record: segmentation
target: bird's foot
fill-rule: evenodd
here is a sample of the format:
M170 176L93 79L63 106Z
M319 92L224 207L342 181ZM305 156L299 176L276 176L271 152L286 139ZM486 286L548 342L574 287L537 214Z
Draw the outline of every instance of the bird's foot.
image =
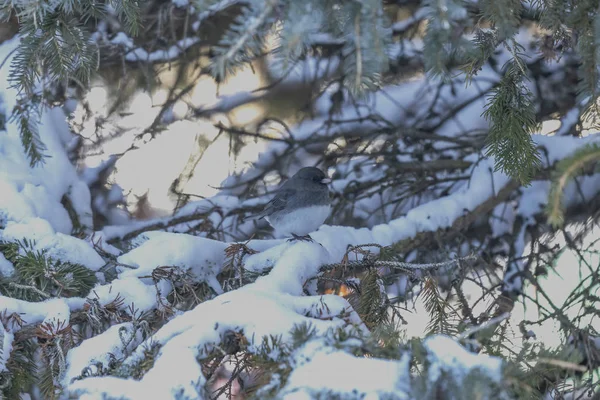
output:
M288 242L299 241L310 242L314 242L314 241L310 235L308 235L300 236L292 233L292 238L288 239Z

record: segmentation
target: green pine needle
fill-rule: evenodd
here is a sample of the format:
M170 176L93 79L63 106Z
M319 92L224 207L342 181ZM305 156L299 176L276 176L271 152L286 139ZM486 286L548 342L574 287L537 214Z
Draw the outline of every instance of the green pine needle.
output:
M118 17L123 19L125 26L129 33L133 35L137 35L142 28L140 10L139 4L137 0L111 0L110 3L113 6Z
M3 394L5 399L18 399L21 393L28 393L36 382L36 378L39 370L36 361L35 354L37 347L32 339L21 339L18 335L13 344L13 348L7 362L7 366L8 374L0 373L0 399Z
M361 279L360 286L360 294L358 300L358 305L356 310L362 320L369 329L373 329L387 320L386 308L384 305L385 297L384 299L385 292L383 292L383 284L380 276L376 269L372 269L367 272L365 276Z
M454 335L457 331L457 327L452 325L447 311L448 305L439 292L437 284L433 279L427 278L424 284L420 295L423 299L424 306L430 316L430 320L426 328L426 335L439 334Z
M488 101L483 115L491 124L487 142L487 155L495 158L495 169L503 172L513 178L518 180L524 185L528 185L541 165L541 161L536 147L530 135L537 127L534 99L533 95L524 82L526 78L524 74L525 65L520 58L516 57L508 63L505 75L498 86L494 88Z
M521 21L521 11L523 7L521 0L483 0L479 2L482 12L482 16L492 22L498 35L501 40L512 37L517 31Z
M75 79L86 88L99 63L97 47L91 40L83 24L91 18L98 18L107 15L106 6L90 0L78 1L65 0L58 2L11 2L0 5L0 14L5 15L15 14L19 17L21 42L12 60L9 76L10 86L18 91L20 98L20 104L11 115L17 121L23 146L33 168L43 162L45 147L38 135L37 126L44 103L40 87L43 80L52 84L68 84L70 79ZM125 30L136 35L141 26L141 20L138 2L130 0L114 0L110 2L118 17L123 20Z
M10 120L17 121L22 144L27 155L30 161L30 166L34 167L39 164L44 162L46 147L43 142L39 137L38 124L40 117L39 108L39 104L36 104L36 99L28 103L21 101L14 109Z
M97 282L95 273L82 265L53 259L47 255L45 251L33 250L33 243L26 241L15 243L0 243L0 250L15 267L15 272L10 278L4 279L0 282L1 289L12 297L29 301L41 301L53 296L61 296L66 297L77 296L86 297ZM15 245L18 249L15 253Z
M493 54L498 44L498 37L495 31L485 31L481 29L477 29L474 34L473 42L473 46L471 47L471 51L466 54L465 63L461 68L465 73L467 85L471 82L474 76L480 71L483 66Z

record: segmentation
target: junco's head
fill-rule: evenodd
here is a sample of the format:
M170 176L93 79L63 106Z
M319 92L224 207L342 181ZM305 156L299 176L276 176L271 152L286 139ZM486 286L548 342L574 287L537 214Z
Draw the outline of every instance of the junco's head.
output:
M295 180L296 181L309 182L321 184L325 186L332 181L327 177L323 171L318 168L314 167L304 167L297 172L289 181Z

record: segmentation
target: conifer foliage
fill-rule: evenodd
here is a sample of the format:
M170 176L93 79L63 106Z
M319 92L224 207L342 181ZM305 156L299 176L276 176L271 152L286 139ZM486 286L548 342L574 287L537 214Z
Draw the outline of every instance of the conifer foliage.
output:
M600 261L597 234L600 205L599 134L600 8L595 0L152 0L5 1L0 7L5 23L18 25L16 36L0 37L0 172L0 399L142 399L149 393L161 399L283 398L486 399L590 398L600 396ZM112 175L120 158L192 121L198 128L198 149L170 188L176 204L172 215L135 221L145 210L133 211ZM312 235L314 243L273 239L271 228L253 218L280 182L307 165L320 165L332 178L332 213L326 225ZM186 192L186 184L199 170L199 161L224 139L231 163L247 159L246 147L265 145L254 161L234 170L210 199ZM222 85L249 69L265 84L253 91L240 91L207 104L197 101L206 81ZM165 96L147 126L124 127L135 94L164 90ZM249 104L262 110L250 124L236 120L236 112ZM91 94L97 86L106 90L108 106L94 110ZM105 144L125 143L121 151L103 154ZM98 167L85 166L86 159L105 155Z

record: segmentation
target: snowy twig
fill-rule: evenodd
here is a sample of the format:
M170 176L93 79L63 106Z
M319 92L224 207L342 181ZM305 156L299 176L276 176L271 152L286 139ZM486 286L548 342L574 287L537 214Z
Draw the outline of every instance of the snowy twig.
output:
M48 299L52 297L52 296L42 291L36 287L29 285L20 284L15 282L9 282L9 286L15 288L23 290L27 290L32 291L39 295L43 298Z
M486 329L492 325L497 324L503 321L509 317L511 313L504 313L496 317L492 318L477 326L468 329L461 333L456 339L460 340L464 339L479 331Z
M320 267L321 272L329 271L337 268L344 267L350 268L351 270L355 270L356 268L375 267L384 267L406 271L425 270L439 269L439 268L452 266L463 261L476 259L478 257L474 255L470 255L465 257L460 257L456 259L443 262L422 264L393 261L372 260L367 258L357 261L349 261L333 264L327 264Z

